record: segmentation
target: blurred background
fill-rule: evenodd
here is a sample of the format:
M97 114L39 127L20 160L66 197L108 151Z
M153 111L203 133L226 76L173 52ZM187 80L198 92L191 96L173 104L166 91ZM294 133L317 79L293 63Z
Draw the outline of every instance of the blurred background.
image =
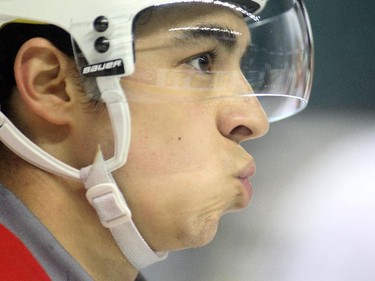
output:
M375 1L369 0L354 1L336 0L306 0L315 38L315 71L313 89L308 109L294 117L271 125L269 134L261 139L245 143L244 147L257 159L257 174L253 180L254 192L252 203L245 211L228 215L223 218L216 239L204 248L172 253L166 261L147 268L144 272L149 281L354 281L375 281Z

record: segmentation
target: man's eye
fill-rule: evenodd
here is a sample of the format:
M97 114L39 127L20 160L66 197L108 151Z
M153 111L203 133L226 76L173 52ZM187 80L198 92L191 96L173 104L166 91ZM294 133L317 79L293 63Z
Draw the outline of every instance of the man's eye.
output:
M206 53L194 57L188 60L186 63L191 66L195 69L205 73L210 73L212 70L213 65L215 57L216 56L212 53Z

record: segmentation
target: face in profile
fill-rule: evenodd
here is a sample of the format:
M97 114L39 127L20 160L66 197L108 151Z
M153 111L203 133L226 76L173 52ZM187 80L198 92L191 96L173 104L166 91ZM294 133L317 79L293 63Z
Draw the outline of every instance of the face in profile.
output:
M180 4L176 6L164 6L145 11L138 21L136 28L136 73L122 80L122 85L130 105L132 120L132 134L130 152L127 164L119 170L114 175L127 200L137 227L153 249L159 251L201 246L209 242L214 237L220 217L226 212L243 208L248 205L251 197L251 185L248 180L255 172L255 160L240 146L240 142L264 135L268 128L267 118L255 97L241 98L242 93L251 93L252 89L240 71L241 59L249 44L251 37L243 17L229 8L202 4Z

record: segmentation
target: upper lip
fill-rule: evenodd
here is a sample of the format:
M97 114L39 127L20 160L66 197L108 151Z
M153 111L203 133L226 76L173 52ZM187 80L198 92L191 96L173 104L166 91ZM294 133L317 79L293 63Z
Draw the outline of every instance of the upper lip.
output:
M254 162L250 163L249 163L241 169L237 177L241 179L250 178L255 174L256 170L256 166Z

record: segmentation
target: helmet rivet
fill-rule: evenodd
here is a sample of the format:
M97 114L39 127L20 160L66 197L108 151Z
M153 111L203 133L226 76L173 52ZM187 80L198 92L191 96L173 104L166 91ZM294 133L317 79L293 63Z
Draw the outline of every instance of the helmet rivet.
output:
M94 22L94 26L95 30L99 32L103 32L107 30L109 25L109 23L108 19L104 16L100 16L96 18Z
M110 46L110 42L108 38L104 37L99 37L95 42L95 49L100 53L104 53L108 50Z

